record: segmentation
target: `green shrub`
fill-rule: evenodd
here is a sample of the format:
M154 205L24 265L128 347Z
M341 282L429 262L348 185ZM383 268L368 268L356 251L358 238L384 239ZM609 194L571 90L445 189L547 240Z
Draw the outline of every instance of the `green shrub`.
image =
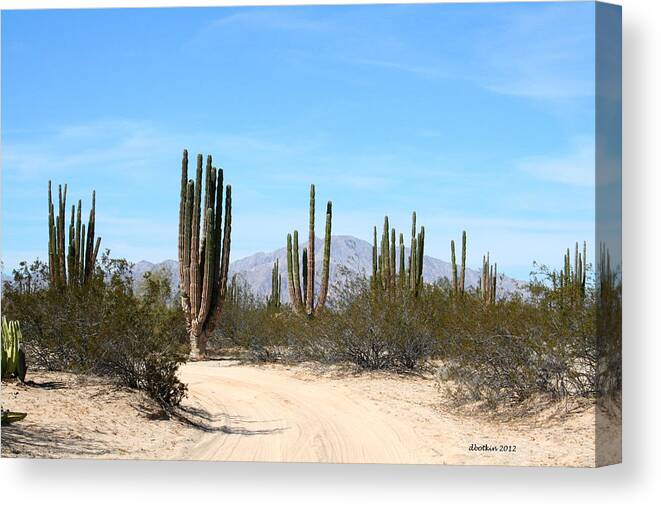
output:
M130 266L126 261L110 258L107 251L103 256L94 277L86 285L50 288L46 285L27 291L20 289L26 284L6 284L3 310L11 318L20 319L22 323L25 348L30 362L46 369L86 372L109 376L126 386L142 389L162 405L178 404L185 392L185 387L176 377L177 367L185 360L187 352L186 326L183 314L178 306L166 303L172 298L168 280L146 274L140 297L133 294ZM30 273L33 278L39 273Z

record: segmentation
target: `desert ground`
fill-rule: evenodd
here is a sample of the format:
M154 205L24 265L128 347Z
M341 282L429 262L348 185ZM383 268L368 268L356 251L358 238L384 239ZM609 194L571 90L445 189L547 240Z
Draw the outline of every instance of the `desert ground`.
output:
M407 463L594 466L594 405L586 402L577 405L532 403L516 410L485 411L470 407L456 408L442 394L433 375L401 375L390 372L356 373L343 368L314 365L249 365L229 360L192 362L181 367L180 376L188 386L188 397L175 417L166 419L159 409L137 391L117 388L102 379L63 373L31 372L29 384L2 383L2 405L6 409L29 412L26 420L2 427L2 457L53 457L173 459L358 463ZM496 450L470 450L471 444L492 447Z

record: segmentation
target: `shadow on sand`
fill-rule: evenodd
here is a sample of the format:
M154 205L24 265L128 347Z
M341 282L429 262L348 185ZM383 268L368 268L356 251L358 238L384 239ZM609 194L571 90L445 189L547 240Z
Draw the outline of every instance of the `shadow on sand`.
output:
M2 425L2 456L39 457L65 457L69 456L84 457L99 456L108 452L107 443L84 438L60 430L31 425L19 424Z
M253 420L230 415L225 413L212 414L205 410L198 407L184 406L180 406L173 415L180 421L184 423L207 432L220 432L228 434L234 434L250 436L255 435L266 435L280 433L289 428L278 426L270 428L260 428L265 424L274 424L280 421L275 420ZM258 425L258 429L251 429L246 426Z

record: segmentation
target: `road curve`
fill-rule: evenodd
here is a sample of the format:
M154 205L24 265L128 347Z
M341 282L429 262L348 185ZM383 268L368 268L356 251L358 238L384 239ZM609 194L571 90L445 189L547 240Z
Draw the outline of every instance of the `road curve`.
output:
M418 463L420 459L410 452L421 445L417 437L406 423L393 418L382 411L367 398L357 396L356 392L326 383L319 383L303 380L276 370L242 366L220 362L195 362L184 365L180 372L181 379L188 384L189 396L188 405L203 410L207 423L215 429L205 433L201 440L183 452L181 458L205 460L357 463Z

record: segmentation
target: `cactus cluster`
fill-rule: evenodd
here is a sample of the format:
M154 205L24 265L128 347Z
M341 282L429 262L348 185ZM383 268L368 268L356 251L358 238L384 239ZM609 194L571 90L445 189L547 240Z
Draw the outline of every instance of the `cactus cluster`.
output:
M463 295L465 291L466 256L467 244L467 237L465 229L462 234L461 270L460 275L458 275L454 240L451 241L451 254L452 276L452 290L455 295Z
M1 364L2 378L7 378L14 375L24 382L27 369L25 355L21 346L22 336L20 326L18 321L8 321L3 315L1 330Z
M81 199L78 202L77 207L72 205L68 233L68 243L66 237L65 221L67 190L67 185L58 185L58 213L56 217L51 188L51 181L49 181L48 186L49 263L49 272L51 286L84 285L93 275L101 240L100 236L95 241L95 191L92 192L92 204L87 227L81 221L82 209Z
M287 234L287 270L290 299L295 313L304 314L310 318L315 316L317 312L323 309L327 297L330 265L331 243L332 201L327 202L322 271L322 276L318 300L315 305L314 296L315 256L315 186L311 184L309 203L309 223L308 246L302 250L302 255L299 264L299 251L298 230L294 230L293 234Z
M488 304L493 304L496 302L497 294L497 263L491 264L490 261L490 256L488 252L483 258L481 277L478 283L478 292L484 302Z
M399 288L408 288L415 296L419 295L423 282L422 274L423 270L425 228L421 227L419 233L416 229L416 212L412 213L412 228L410 248L410 253L408 257L408 267L406 267L406 259L404 235L399 233L399 256L397 256L397 234L395 228L390 228L388 216L385 216L379 251L379 245L377 241L377 226L373 230L372 273L372 287L392 290ZM396 268L399 263L399 270Z
M238 277L236 273L232 275L231 281L228 283L226 298L226 302L234 306L238 306L240 302L240 296L239 285L237 279Z
M267 298L267 308L274 310L278 310L281 305L281 285L282 281L281 276L279 270L279 261L280 260L276 259L273 266L272 270L271 289L271 294Z
M573 268L571 260L570 249L568 248L564 256L563 268L560 272L558 277L553 277L554 288L559 287L563 294L568 293L570 301L575 302L585 299L585 295L587 272L586 266L587 252L587 243L583 242L583 251L579 253L579 246L577 241L575 245Z
M230 184L226 186L223 207L223 170L213 167L211 154L207 158L205 171L204 200L202 200L203 155L197 155L196 180L188 180L188 153L185 149L182 157L179 221L179 233L178 252L180 276L181 302L187 321L191 346L191 358L205 355L208 337L217 325L226 295L230 254L232 197Z

